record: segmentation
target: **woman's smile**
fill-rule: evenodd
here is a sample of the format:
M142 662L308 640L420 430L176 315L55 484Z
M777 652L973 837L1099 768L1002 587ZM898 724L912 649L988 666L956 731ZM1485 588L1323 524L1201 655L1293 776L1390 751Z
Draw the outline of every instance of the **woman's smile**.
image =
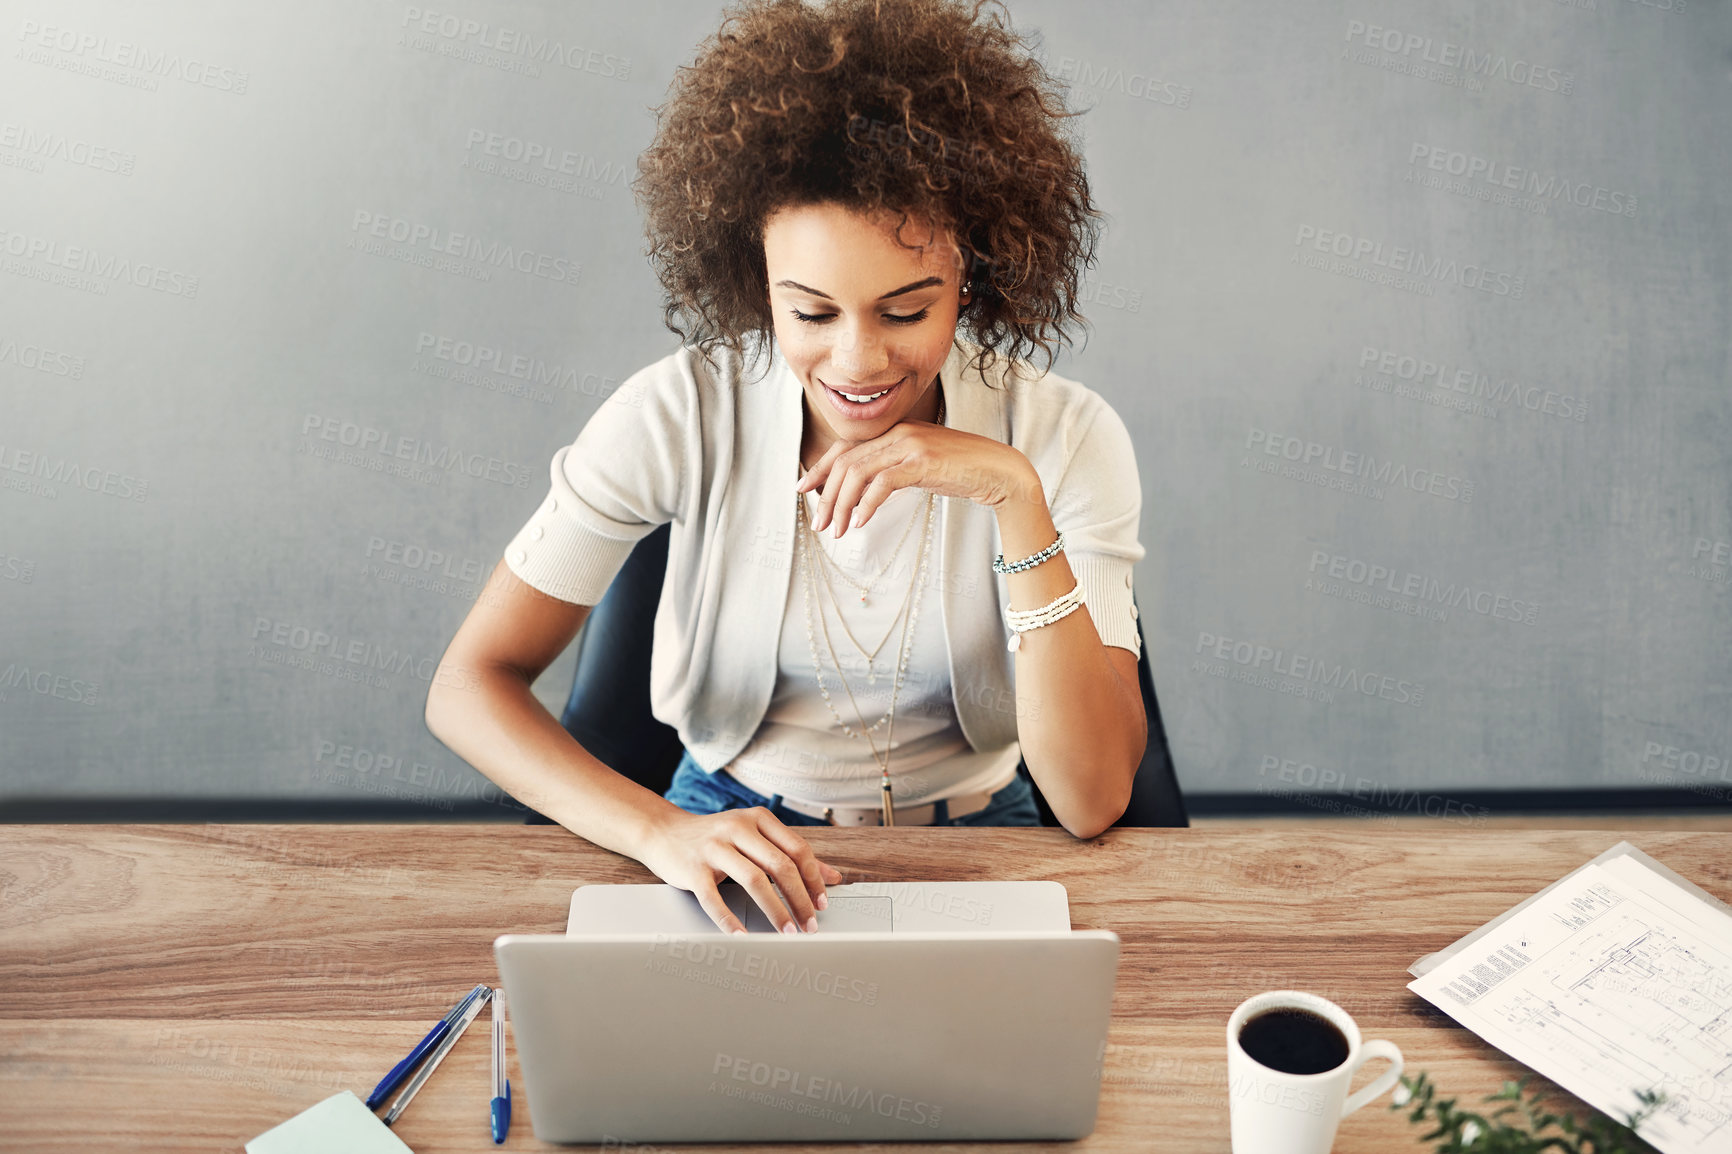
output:
M905 376L890 384L863 389L852 384L843 389L819 379L835 410L847 420L874 420L896 403Z

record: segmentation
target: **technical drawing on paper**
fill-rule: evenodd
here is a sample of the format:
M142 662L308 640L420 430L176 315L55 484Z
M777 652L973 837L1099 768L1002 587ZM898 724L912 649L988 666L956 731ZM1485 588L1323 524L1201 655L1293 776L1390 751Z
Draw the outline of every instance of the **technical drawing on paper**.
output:
M1570 1066L1593 1072L1596 1081L1610 1091L1633 1087L1666 1091L1673 1100L1663 1114L1697 1143L1722 1138L1732 1150L1732 958L1698 940L1691 940L1665 919L1630 902L1614 901L1576 924L1574 934L1545 955L1536 980L1507 987L1480 1000L1476 1008L1566 1059ZM1581 894L1592 904L1607 894ZM1580 898L1570 905L1586 913Z

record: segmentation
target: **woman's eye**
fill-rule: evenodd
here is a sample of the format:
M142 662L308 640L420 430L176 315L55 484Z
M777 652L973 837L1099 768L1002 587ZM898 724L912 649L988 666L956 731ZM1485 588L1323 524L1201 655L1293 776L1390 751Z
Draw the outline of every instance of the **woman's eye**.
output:
M917 323L926 318L929 312L929 308L923 308L917 313L905 315L891 314L885 314L885 319L893 323L906 325ZM795 309L791 313L798 321L813 324L821 324L833 319L834 314L808 314Z

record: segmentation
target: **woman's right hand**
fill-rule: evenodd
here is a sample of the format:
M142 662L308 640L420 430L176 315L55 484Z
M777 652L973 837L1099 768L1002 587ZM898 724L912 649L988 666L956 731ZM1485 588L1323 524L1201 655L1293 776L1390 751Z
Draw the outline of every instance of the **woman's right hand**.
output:
M798 932L796 926L816 929L816 910L826 908L825 885L841 883L841 870L820 861L807 842L762 806L706 814L692 814L679 810L665 816L654 828L638 860L663 881L694 894L704 910L723 932L745 932L745 926L720 897L717 883L728 878L740 884L781 932Z

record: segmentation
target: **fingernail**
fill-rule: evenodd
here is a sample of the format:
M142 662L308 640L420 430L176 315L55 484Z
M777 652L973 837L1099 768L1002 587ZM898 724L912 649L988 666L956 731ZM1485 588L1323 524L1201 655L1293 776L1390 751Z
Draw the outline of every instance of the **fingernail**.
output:
M827 895L820 892L815 901L816 907L821 910L825 910L828 906Z
M783 926L781 932L788 934L793 934L798 932L798 928L794 922L790 921Z
M863 524L863 517L861 511L857 510L853 515L850 525L851 528L856 528Z
M817 917L815 915L807 920L806 928L808 932L817 932L818 928Z

